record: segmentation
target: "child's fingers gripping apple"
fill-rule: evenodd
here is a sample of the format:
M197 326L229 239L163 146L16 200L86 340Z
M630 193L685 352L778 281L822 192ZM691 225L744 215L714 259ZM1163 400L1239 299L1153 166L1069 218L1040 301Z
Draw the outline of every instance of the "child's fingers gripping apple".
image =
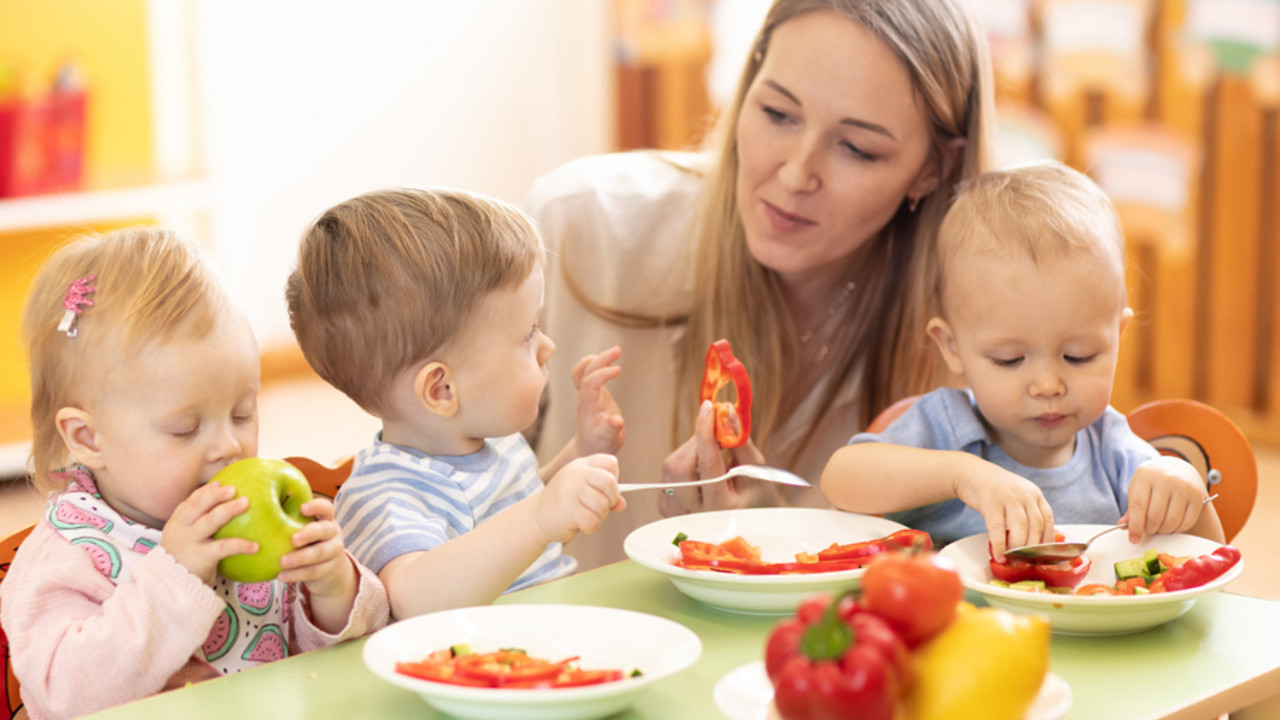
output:
M215 578L219 561L232 555L257 552L257 543L241 538L212 539L213 534L229 521L247 510L249 503L247 498L237 497L235 488L214 483L208 483L198 488L177 506L163 528L160 544L177 562L199 577L207 584L212 584Z

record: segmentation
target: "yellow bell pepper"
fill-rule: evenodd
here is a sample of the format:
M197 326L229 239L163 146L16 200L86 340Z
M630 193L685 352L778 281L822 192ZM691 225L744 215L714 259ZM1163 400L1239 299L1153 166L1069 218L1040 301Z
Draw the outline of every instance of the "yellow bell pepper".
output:
M998 608L969 609L965 608L947 628L913 653L914 677L903 700L902 715L906 720L953 720L957 718L982 718L986 720L1022 720L1048 673L1050 628L1048 619L1040 615L1017 615Z

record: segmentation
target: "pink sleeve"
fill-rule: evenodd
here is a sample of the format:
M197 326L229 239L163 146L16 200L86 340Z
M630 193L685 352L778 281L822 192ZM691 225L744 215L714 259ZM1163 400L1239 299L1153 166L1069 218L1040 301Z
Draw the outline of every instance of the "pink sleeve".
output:
M348 557L357 569L359 582L353 608L346 626L337 634L325 633L311 622L303 592L294 592L293 633L299 651L307 651L322 648L365 635L381 628L389 622L390 609L388 596L382 583L377 576L358 562L348 552Z
M61 537L46 523L40 523L20 548L0 589L0 620L8 636L14 670L21 684L21 695L32 718L76 717L159 692L202 644L224 603L205 585L158 546L131 566L132 581L116 587L97 571L88 556Z

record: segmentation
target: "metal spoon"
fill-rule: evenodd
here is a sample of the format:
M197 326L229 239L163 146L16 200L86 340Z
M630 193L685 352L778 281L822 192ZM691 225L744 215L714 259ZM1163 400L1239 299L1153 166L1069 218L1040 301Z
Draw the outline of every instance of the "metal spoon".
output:
M732 468L722 475L693 481L665 483L619 483L618 487L620 492L627 492L636 490L659 489L670 489L705 485L723 481L731 477L750 477L770 482L799 487L813 487L810 483L800 476L780 468L761 465L740 465Z
M1100 532L1084 542L1067 542L1034 544L1011 549L1005 551L1006 558L1012 558L1033 564L1050 564L1068 561L1082 555L1089 546L1098 538L1107 533L1120 529L1127 528L1127 523L1121 523ZM1206 504L1217 498L1218 494L1212 494L1202 502Z

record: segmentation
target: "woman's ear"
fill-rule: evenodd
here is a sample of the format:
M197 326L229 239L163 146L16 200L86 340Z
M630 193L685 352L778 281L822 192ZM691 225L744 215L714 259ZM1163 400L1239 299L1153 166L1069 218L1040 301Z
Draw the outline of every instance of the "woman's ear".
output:
M949 140L944 144L936 157L931 157L925 164L912 186L908 189L907 197L918 201L937 190L943 178L950 177L962 160L967 139L961 137Z
M451 418L459 411L459 398L450 367L438 361L432 361L423 366L414 377L414 391L416 400L430 412L442 418Z
M947 321L939 317L933 317L927 324L926 331L938 347L943 360L953 375L964 376L963 365L960 359L953 330Z
M62 407L55 413L55 422L58 432L75 460L93 470L101 470L105 465L96 422L92 414L82 409L73 407Z

